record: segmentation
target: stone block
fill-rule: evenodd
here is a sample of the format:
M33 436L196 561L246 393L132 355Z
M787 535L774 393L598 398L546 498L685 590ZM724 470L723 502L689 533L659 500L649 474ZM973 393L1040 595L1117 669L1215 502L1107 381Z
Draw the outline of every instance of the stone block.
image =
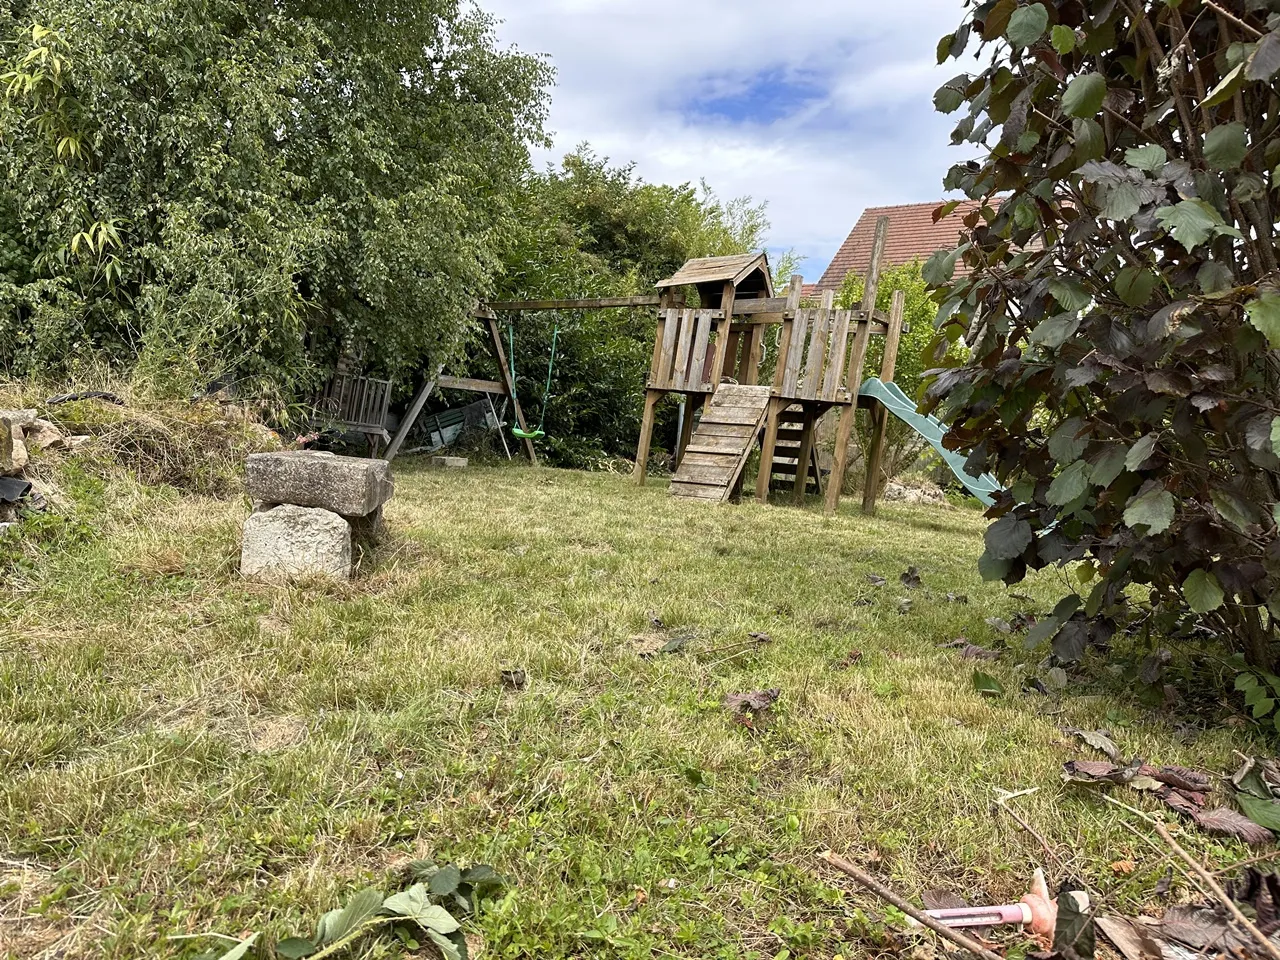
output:
M468 465L468 459L462 457L440 456L431 457L431 466L436 468L451 469L465 469Z
M378 509L362 517L347 517L351 529L354 542L366 548L375 545L380 538L384 527L383 518L383 508L379 507Z
M394 488L390 467L388 461L339 456L319 451L287 451L289 452L252 454L246 460L246 477L249 496L255 501L319 508L348 517L363 517L374 512L391 498Z
M31 426L38 418L38 414L36 409L0 409L0 419L7 420L14 426L21 429Z
M20 428L7 419L0 417L0 476L12 476L21 474L29 462L28 452Z
M348 580L352 570L352 547L351 526L340 516L327 510L285 504L267 509L257 509L246 521L243 534L241 572L244 577L259 579L316 575Z
M64 440L63 434L55 425L45 419L36 419L29 425L25 427L25 441L28 447L42 451L61 446Z

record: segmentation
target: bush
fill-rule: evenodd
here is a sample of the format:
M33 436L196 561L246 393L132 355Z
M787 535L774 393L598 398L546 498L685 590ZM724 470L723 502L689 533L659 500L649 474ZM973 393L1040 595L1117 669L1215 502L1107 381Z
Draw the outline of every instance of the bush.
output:
M960 256L973 272L942 290L940 351L963 340L972 357L933 371L927 397L953 425L947 442L968 451L971 471L992 470L1009 488L995 508L982 564L985 577L1017 582L1029 568L1073 564L1088 597L1069 597L1032 633L1064 660L1078 659L1090 643L1103 644L1137 603L1145 607L1147 631L1170 634L1190 617L1257 667L1272 668L1280 603L1280 416L1280 273L1277 268L1275 191L1280 184L1280 138L1275 135L1280 18L1260 3L1239 4L1231 17L1187 4L1144 5L1131 0L1048 0L1028 5L1002 0L973 6L961 27L939 43L939 58L960 57L974 38L993 55L977 76L961 74L936 92L935 103L946 113L968 105L952 139L992 145L983 161L953 167L945 184L985 203L966 218L965 243L925 264L925 279L945 286Z

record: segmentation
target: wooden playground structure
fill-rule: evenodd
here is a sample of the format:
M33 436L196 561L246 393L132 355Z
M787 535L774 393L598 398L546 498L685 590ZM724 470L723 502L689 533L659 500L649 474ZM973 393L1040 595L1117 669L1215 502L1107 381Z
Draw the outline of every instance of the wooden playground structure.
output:
M764 254L694 260L660 285L659 317L635 468L637 482L644 484L657 404L667 394L683 394L687 407L676 449L676 470L670 486L672 495L723 502L740 497L744 471L757 442L761 448L755 491L757 500L766 501L771 488L789 483L796 501L801 503L812 482L816 493L824 493L816 452L817 428L822 416L834 408L840 409L831 469L824 497L826 513L833 514L839 503L857 407L864 404L872 415L871 443L865 454L864 512L874 511L887 426L886 411L859 393L870 336L886 336L881 380L892 381L902 330L904 294L895 290L889 315L863 309L834 309L834 292L826 291L819 307L801 307L802 277L793 276L786 297L774 297ZM879 285L879 269L887 236L888 219L878 222L862 302L874 304ZM758 384L767 331L778 326L775 368L771 385ZM678 298L680 289L692 285L698 289L700 308L686 308ZM695 428L693 413L700 408L702 414Z
M674 453L676 469L669 488L674 496L721 502L740 499L746 466L757 444L761 451L755 498L766 503L771 490L790 488L798 504L810 490L823 496L827 515L836 512L847 467L856 410L864 406L872 416L871 441L865 452L864 512L875 511L888 416L883 406L859 393L870 337L886 337L880 380L893 379L903 322L904 293L895 290L889 314L863 308L835 309L833 291L826 291L819 306L802 306L802 277L793 275L785 296L775 296L765 253L695 259L658 285L657 296L500 302L479 305L474 314L499 373L500 380L449 377L438 368L417 391L384 456L394 460L434 391L458 390L502 398L511 407L527 458L538 463L498 325L498 315L538 311L657 307L658 318L634 473L637 483L645 483L658 402L672 393L682 396L686 407ZM373 386L336 379L329 391L352 401L348 424L370 434L385 420L390 383L369 380ZM875 304L889 220L878 221L865 283L864 304ZM839 409L831 467L825 490L817 450L817 429L825 413ZM772 383L761 385L759 380L768 335L776 335ZM697 289L698 307L686 307L686 289Z

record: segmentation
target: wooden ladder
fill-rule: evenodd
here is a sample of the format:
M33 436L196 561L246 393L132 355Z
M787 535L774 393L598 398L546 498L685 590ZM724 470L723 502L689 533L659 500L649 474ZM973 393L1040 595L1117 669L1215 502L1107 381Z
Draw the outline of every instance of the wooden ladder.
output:
M793 489L798 471L799 459L803 447L805 412L801 404L787 406L779 415L779 424L770 473L770 489L787 490ZM810 467L806 480L806 492L822 495L821 471L816 444L811 442L809 448Z
M722 502L731 498L765 420L771 395L771 387L721 384L708 402L671 482L670 493L675 496Z

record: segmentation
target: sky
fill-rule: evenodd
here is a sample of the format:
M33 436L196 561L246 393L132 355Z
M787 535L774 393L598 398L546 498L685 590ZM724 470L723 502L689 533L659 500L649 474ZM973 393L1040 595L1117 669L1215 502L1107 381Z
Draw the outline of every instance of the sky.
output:
M615 165L635 161L640 177L658 183L706 182L724 199L745 195L768 203L770 255L791 249L806 258L799 268L809 282L817 280L865 207L938 200L946 168L968 156L948 143L953 120L933 112L932 92L963 69L954 62L936 66L935 44L962 22L962 0L675 0L479 0L481 7L500 18L498 39L526 52L547 54L557 73L548 127L555 145L534 157L540 165L556 160L584 140Z

